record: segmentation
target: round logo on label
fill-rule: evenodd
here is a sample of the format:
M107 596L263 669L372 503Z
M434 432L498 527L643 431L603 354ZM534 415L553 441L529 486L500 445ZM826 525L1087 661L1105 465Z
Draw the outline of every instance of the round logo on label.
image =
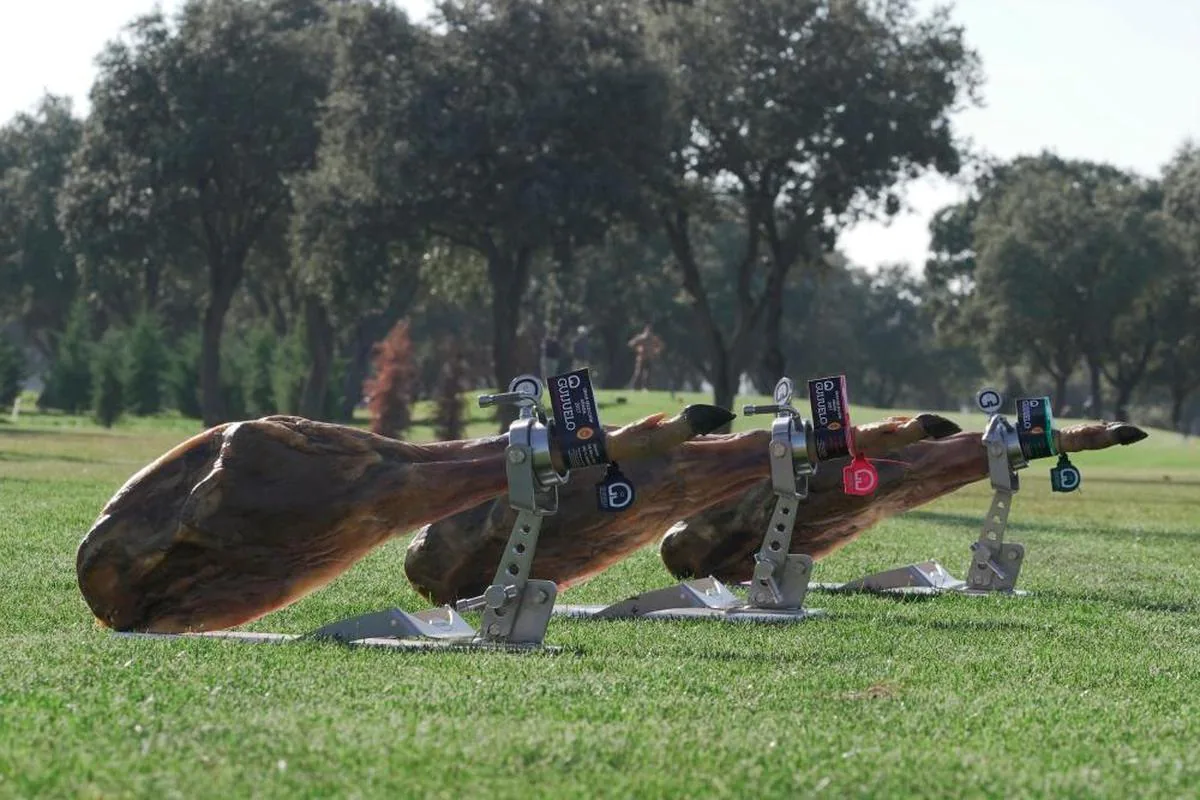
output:
M581 427L576 432L576 437L581 440L587 440L593 437L594 431L589 427Z
M774 400L776 405L787 405L790 401L793 395L794 389L792 381L786 377L779 380L774 390Z
M1059 487L1059 491L1066 492L1071 492L1078 488L1081 482L1081 475L1077 468L1071 466L1060 468L1057 475Z
M843 469L843 475L844 490L848 494L856 496L863 496L875 492L878 486L878 475L875 469L869 464L856 465L852 464Z
M1002 398L999 392L990 388L985 388L978 393L976 398L978 407L985 413L992 414L998 411L1002 405Z
M1031 428L1029 432L1033 434L1039 434L1044 433L1044 429L1040 426L1036 426Z
M605 489L607 501L610 508L617 509L622 509L629 506L633 502L634 496L632 486L626 482L619 481L608 485Z
M833 431L837 431L841 429L841 424L836 421L832 421L827 426L828 430Z
M543 392L543 384L537 377L530 375L522 375L514 379L510 384L509 391L513 393L518 393L539 399Z

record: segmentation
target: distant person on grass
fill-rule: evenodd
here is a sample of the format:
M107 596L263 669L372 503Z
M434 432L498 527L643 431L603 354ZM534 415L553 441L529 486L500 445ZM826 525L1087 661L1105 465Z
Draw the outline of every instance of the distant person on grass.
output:
M629 340L628 346L633 349L635 356L635 363L633 375L630 384L631 389L648 389L650 381L650 364L662 353L664 346L663 341L653 332L650 324L646 324L642 331Z

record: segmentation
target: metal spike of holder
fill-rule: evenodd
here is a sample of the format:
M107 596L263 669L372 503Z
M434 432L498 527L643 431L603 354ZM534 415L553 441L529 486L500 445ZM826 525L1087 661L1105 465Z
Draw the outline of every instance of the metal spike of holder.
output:
M950 592L979 596L1000 593L1026 595L1025 591L1014 588L1025 556L1022 544L1004 541L1013 497L1020 487L1017 471L1028 466L1015 428L1000 412L1003 397L995 389L985 388L976 395L977 406L990 417L982 438L987 454L993 497L978 539L970 547L971 555L966 580L957 579L936 560L916 563L873 574L842 584L814 584L813 589L827 591L911 594L936 594Z
M779 623L799 621L824 614L823 610L803 608L813 564L811 556L789 553L798 505L808 497L808 476L816 472L816 460L812 455L812 426L792 407L793 383L786 376L776 385L773 405L744 406L745 415L776 413L769 448L770 469L776 504L761 547L756 555L754 574L744 601L713 576L694 580L636 595L611 605L561 605L555 612L566 616L590 619L714 619L733 622Z
M550 454L551 432L540 400L545 389L540 379L524 374L511 382L507 393L479 396L480 407L507 405L516 406L519 416L509 427L509 443L505 452L510 505L519 513L492 584L482 596L459 602L456 608L445 606L412 613L396 608L349 617L303 635L226 631L192 634L122 634L126 636L149 638L197 637L230 639L255 643L277 643L304 640L327 640L355 646L414 648L443 647L557 651L542 644L558 590L554 581L528 579L544 517L557 512L559 487L569 480L569 470L561 473L554 468ZM457 612L483 610L482 624L478 632Z

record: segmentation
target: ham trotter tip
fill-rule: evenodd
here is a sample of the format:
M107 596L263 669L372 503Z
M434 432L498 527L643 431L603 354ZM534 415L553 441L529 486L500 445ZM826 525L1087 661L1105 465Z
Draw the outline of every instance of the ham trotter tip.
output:
M927 436L936 440L943 439L961 432L961 427L952 421L939 415L930 413L921 413L915 418Z
M734 420L737 416L729 410L710 405L698 405L688 405L683 411L682 415L697 436L710 434L720 429Z
M1149 434L1136 426L1126 423L1118 423L1112 432L1113 438L1121 446L1133 444L1141 441L1147 438Z
M1125 446L1142 441L1148 437L1148 432L1132 424L1123 422L1093 422L1074 425L1054 432L1058 451L1069 453L1105 449L1116 445Z

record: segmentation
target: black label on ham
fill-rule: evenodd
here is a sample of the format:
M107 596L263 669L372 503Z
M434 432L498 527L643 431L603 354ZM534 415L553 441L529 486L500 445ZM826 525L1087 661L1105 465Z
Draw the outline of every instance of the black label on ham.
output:
M848 393L844 374L840 375L808 381L813 420L814 436L818 460L827 460L850 455Z
M1027 459L1041 458L1054 455L1051 402L1048 396L1041 397L1022 398L1017 401L1016 428L1021 449Z
M552 409L555 422L555 437L562 451L564 460L569 468L579 468L608 463L604 429L600 424L597 407L588 369L584 368L552 377L549 382Z

